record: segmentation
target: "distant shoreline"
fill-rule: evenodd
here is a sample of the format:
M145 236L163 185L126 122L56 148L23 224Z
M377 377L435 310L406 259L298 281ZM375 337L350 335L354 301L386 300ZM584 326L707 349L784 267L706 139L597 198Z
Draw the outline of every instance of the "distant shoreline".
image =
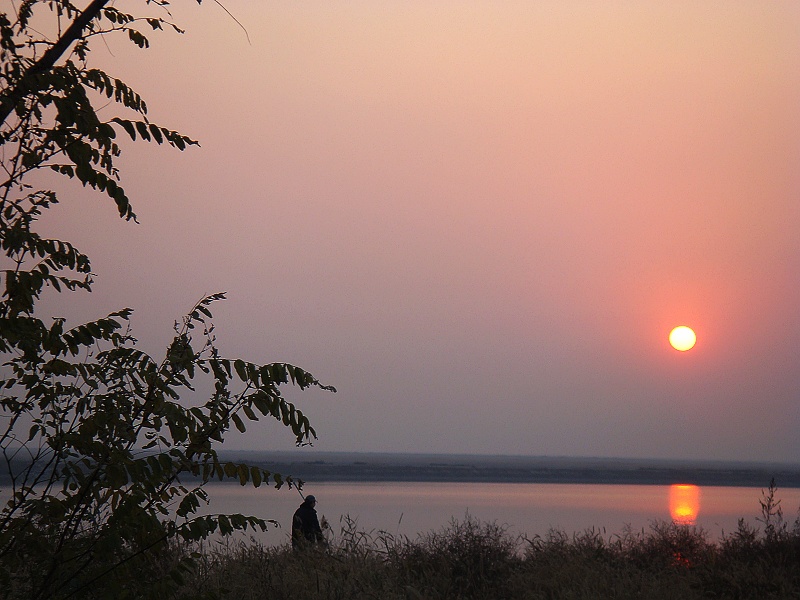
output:
M275 451L249 451L221 450L218 455L223 462L246 463L308 483L339 482L402 482L531 483L649 485L693 484L700 486L748 487L766 489L773 478L778 488L800 488L800 464L784 463L580 457L557 457L381 453L318 452L313 450ZM9 473L4 469L0 474L0 487L10 483Z
M443 482L619 484L658 485L682 484L766 488L774 477L778 488L800 488L800 464L770 463L752 463L728 461L706 461L572 457L543 457L375 453L220 451L220 458L226 461L245 462L308 482Z

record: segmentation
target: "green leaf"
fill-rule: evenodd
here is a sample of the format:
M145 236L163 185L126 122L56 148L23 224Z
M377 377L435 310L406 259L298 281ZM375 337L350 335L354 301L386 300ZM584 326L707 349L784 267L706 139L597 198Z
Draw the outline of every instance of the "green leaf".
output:
M118 118L113 118L112 122L116 123L123 127L127 133L128 133L132 140L136 141L136 127L131 121Z
M226 515L219 515L218 521L221 535L228 535L234 531L230 523L230 521Z
M238 431L242 433L246 432L246 428L241 418L236 413L232 413L231 417Z
M256 421L259 419L258 418L250 406L246 405L243 405L242 408L243 411L250 421Z
M149 128L151 134L153 138L159 145L163 143L163 137L160 129L155 124L151 124Z
M150 141L151 138L147 124L143 122L137 120L134 124L140 136L145 140Z
M248 381L247 367L244 361L237 359L234 363L234 368L237 374L241 381L246 382Z
M262 482L261 470L257 467L251 467L251 477L254 487L259 488Z
M134 42L137 46L141 48L145 48L149 47L149 42L146 37L139 32L132 29L128 29L129 39Z

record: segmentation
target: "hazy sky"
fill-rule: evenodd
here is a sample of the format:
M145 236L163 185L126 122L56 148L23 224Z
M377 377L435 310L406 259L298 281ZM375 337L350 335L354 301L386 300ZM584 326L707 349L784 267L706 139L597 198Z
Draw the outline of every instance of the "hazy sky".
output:
M135 309L134 328L143 348L154 353L169 341L172 323L204 294L227 290L230 299L215 308L219 342L226 353L259 362L288 361L307 369L340 392L287 393L313 421L320 450L450 452L800 461L800 2L778 2L357 1L353 2L223 0L249 36L215 3L176 0L172 15L188 33L151 35L152 49L140 52L129 43L96 44L92 65L104 65L146 97L152 120L201 140L201 148L180 152L129 144L120 167L141 224L123 223L109 200L75 187L55 216L53 229L93 257L96 292L72 298L71 314L89 319L126 305ZM293 437L270 422L229 445L234 448L290 449ZM666 341L672 326L691 325L699 338L694 350L678 354Z

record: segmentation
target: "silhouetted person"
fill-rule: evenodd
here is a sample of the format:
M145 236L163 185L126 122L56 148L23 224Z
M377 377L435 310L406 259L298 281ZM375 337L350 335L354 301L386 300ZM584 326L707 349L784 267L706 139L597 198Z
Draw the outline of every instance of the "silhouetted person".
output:
M303 502L295 512L293 516L292 529L292 545L294 549L299 549L311 546L318 543L324 544L325 540L323 536L315 508L316 500L312 494L304 498Z

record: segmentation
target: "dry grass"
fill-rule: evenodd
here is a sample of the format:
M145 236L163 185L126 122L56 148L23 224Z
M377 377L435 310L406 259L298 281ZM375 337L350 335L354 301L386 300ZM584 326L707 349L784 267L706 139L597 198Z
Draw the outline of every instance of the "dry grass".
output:
M701 528L655 521L647 531L629 531L606 537L595 529L571 536L557 530L529 539L509 536L507 529L494 523L483 523L468 517L413 540L381 532L362 532L351 519L344 519L340 533L330 536L329 547L296 553L288 546L268 547L255 543L227 543L202 549L195 574L182 589L186 597L231 598L237 600L322 600L379 599L383 600L498 599L613 599L682 600L718 598L733 599L773 599L800 598L800 523L786 524L771 487L762 502L762 526L757 529L740 522L738 530L713 543Z
M188 595L195 597L201 592L217 597L245 600L267 598L280 600L391 599L616 599L773 598L800 598L800 532L794 529L771 539L744 526L720 542L711 544L701 529L667 523L654 523L649 531L629 532L606 539L594 530L572 536L556 531L530 540L510 538L503 527L466 519L412 541L380 533L367 533L344 529L328 548L299 553L287 547L264 547L255 543L221 546L205 553Z

